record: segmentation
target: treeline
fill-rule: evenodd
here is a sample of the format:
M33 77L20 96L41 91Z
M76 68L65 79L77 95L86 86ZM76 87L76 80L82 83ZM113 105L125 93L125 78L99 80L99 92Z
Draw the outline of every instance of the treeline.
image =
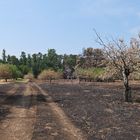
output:
M106 66L106 61L103 50L101 49L95 49L90 47L90 48L83 49L83 53L82 54L74 55L73 54L67 55L68 54L61 55L57 54L56 50L54 49L49 49L43 54L41 53L27 54L25 52L21 52L21 54L19 58L18 58L14 55L7 55L6 50L3 49L2 54L2 59L0 59L0 78L3 79L10 78L8 79L14 78L14 79L26 77L32 77L42 79L47 79L47 77L52 79L57 77L61 75L62 78L66 78L68 79L80 77L94 77L95 80L98 74L100 74L100 70L105 68ZM96 70L93 74L92 72L94 67Z
M47 53L43 54L39 52L40 53L30 54L26 54L25 52L21 52L21 54L19 58L18 58L14 55L8 55L6 54L6 50L3 49L2 54L2 59L0 59L0 64L1 62L0 68L0 72L4 71L6 72L2 74L0 75L4 75L0 77L2 78L6 77L6 74L9 73L9 75L7 74L7 76L9 79L12 75L12 78L16 78L19 77L23 78L23 76L29 74L27 73L31 73L33 74L36 79L40 73L44 70L51 70L57 72L62 72L67 68L71 68L69 69L75 68L77 55L61 55L57 54L55 49L48 49ZM12 71L17 71L15 73L13 77ZM7 72L6 71L7 68ZM2 70L3 69L5 70Z

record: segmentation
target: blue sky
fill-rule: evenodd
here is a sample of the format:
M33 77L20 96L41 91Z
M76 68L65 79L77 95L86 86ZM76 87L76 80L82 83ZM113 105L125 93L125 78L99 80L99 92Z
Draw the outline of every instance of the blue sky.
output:
M140 29L140 0L76 0L0 0L0 53L4 47L8 54L14 54L19 56L21 51L24 51L28 53L32 53L39 52L46 53L48 48L54 48L60 54L69 53L78 54L82 52L82 48L91 47L95 48L99 46L95 42L95 35L93 29L94 28L104 37L108 37L112 36L115 38L123 38L127 40L131 37L136 36Z

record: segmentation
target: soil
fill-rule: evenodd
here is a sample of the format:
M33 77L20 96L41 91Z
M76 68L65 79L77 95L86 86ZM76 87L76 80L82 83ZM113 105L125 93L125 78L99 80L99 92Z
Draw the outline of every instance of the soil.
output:
M30 88L31 88L30 85L20 84L15 90L12 94L8 94L8 93L5 89L5 96L6 96L1 103L0 109L3 110L0 120L0 136L1 140L29 140L32 138L33 128L34 130L34 125L36 118L36 104L34 107L35 101L34 103L32 102L37 100L33 100L32 95L33 93L34 95L36 94L32 92ZM16 86L14 85L13 85L14 87Z
M128 103L124 102L123 93L123 88L122 83L118 82L114 83L83 83L79 84L75 81L61 81L50 84L43 82L38 82L20 83L16 84L12 83L4 84L0 85L0 140L140 140L140 118L139 120L140 113L140 82L132 82L131 84L133 96L133 103Z
M140 83L131 83L132 90L134 102L132 103L128 103L124 102L123 87L121 82L117 82L115 83L92 83L72 84L74 83L68 84L48 84L42 83L41 86L52 98L54 102L58 104L63 110L73 123L73 124L86 134L86 138L89 140L140 140L140 118L139 120L140 112L140 105L139 101L140 93Z

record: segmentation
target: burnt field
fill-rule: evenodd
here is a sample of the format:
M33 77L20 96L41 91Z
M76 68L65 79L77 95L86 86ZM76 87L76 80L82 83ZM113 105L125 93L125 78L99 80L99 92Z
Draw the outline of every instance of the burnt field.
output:
M132 90L133 96L133 103L128 103L124 102L123 91L122 83L118 82L110 83L99 83L95 82L91 83L86 83L82 82L79 85L77 81L70 81L54 81L50 84L48 83L36 81L37 82L0 84L0 134L1 140L15 140L15 138L21 140L139 140L140 138L140 83L136 82L131 83Z
M53 101L61 107L70 119L74 125L80 129L87 138L89 140L140 140L140 105L139 101L140 91L140 83L131 83L132 90L133 96L133 103L128 103L124 102L123 91L122 83L85 83L78 84L78 83L69 83L63 82L65 83L54 83L50 84L46 83L40 83L40 86L52 97Z

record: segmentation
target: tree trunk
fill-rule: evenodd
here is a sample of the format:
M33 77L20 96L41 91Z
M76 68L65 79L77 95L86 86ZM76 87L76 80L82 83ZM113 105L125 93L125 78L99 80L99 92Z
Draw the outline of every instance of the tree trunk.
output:
M5 80L7 83L7 78Z
M123 73L123 79L125 90L125 101L128 102L132 102L131 89L129 86L129 82L128 77L129 75L124 72Z

